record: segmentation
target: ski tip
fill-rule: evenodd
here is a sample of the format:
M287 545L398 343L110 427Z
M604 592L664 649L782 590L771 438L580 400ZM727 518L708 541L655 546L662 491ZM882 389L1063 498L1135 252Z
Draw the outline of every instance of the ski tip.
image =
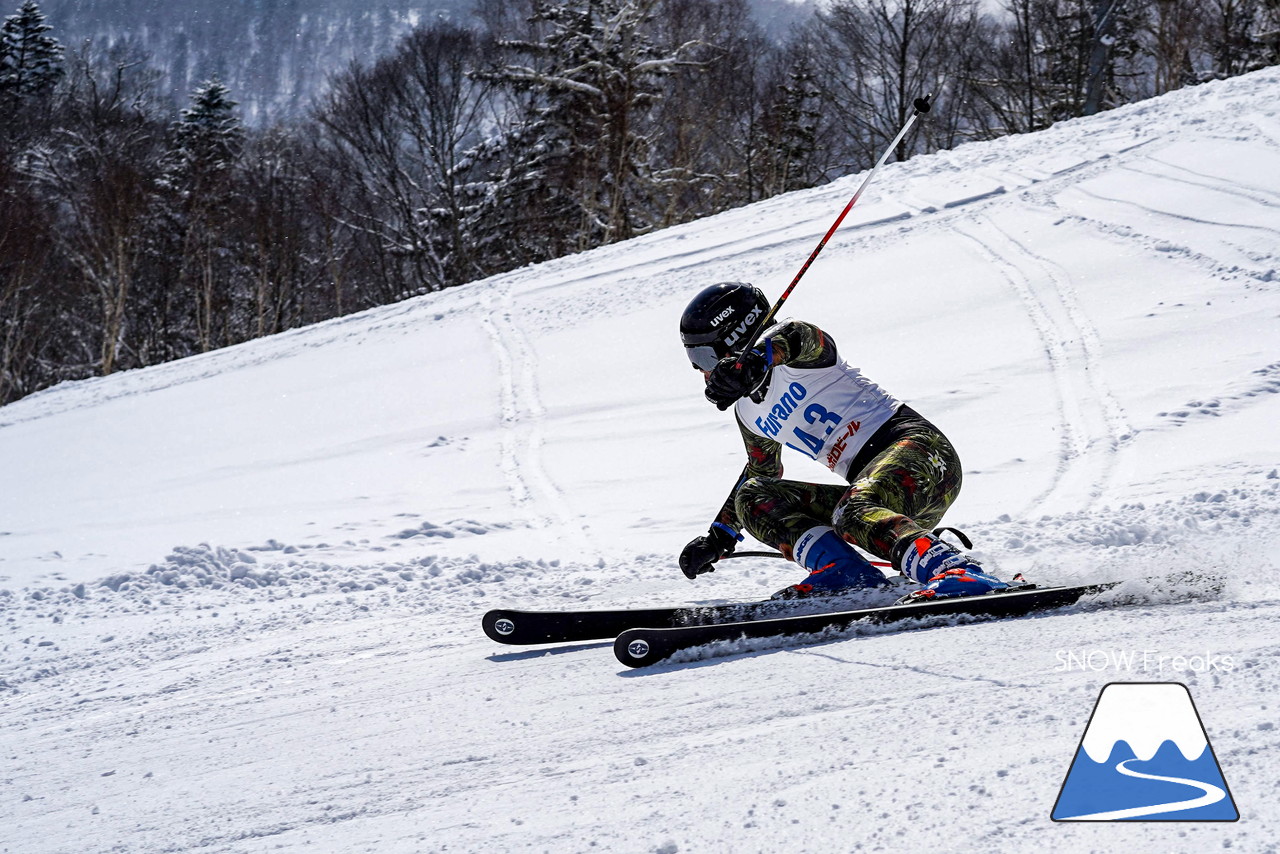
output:
M640 668L655 664L668 656L671 652L655 637L654 633L646 630L630 629L618 635L614 643L614 653L619 662L629 667Z
M500 643L514 643L517 625L512 612L501 609L488 611L482 618L482 629L490 639Z

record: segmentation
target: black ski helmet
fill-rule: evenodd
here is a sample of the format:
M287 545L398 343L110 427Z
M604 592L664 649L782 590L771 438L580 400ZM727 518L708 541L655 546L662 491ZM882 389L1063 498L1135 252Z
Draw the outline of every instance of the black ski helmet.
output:
M681 338L693 366L700 371L710 371L720 359L729 354L740 354L751 335L769 312L770 304L761 290L747 283L725 282L709 286L700 291L688 305L681 317L680 326Z

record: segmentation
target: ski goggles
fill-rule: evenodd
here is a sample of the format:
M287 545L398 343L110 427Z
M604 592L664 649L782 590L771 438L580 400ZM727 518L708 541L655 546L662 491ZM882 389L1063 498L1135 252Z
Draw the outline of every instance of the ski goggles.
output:
M708 372L715 368L722 355L716 347L709 345L698 345L685 348L692 366L699 371Z

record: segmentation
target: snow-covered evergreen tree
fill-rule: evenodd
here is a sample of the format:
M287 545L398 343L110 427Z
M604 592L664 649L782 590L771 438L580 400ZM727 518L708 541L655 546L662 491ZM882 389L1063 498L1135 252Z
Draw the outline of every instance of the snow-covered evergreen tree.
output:
M228 214L232 196L233 170L243 145L244 133L228 88L215 78L204 83L192 94L190 106L183 110L173 129L173 141L162 183L174 195L169 214L175 223L172 231L179 241L180 276L193 304L197 345L202 352L234 342L230 329L234 326L232 286L236 261L232 247L233 217Z
M779 87L773 118L776 124L774 154L770 180L765 187L766 194L770 195L813 186L821 180L821 174L814 167L815 156L819 148L818 132L822 119L821 103L822 91L818 85L817 74L810 57L807 53L800 53L787 70L785 81Z
M244 138L244 132L239 119L234 112L237 103L231 99L229 89L216 78L205 82L192 94L190 106L183 110L174 128L174 146L171 158L170 178L181 192L196 192L207 182L215 182L226 176L238 157Z
M48 93L63 75L63 48L57 39L47 34L53 29L45 21L45 17L34 0L26 0L15 15L7 17L0 29L0 108L6 101L11 106L17 102Z
M657 133L649 112L662 96L660 81L689 61L683 54L693 45L658 46L653 38L656 0L544 0L535 4L528 35L499 42L513 60L488 72L487 77L510 88L516 95L519 112L505 133L477 148L473 159L495 177L476 188L481 198L473 219L485 227L484 241L505 241L515 262L531 261L626 238L652 229L658 216L650 154L653 135Z

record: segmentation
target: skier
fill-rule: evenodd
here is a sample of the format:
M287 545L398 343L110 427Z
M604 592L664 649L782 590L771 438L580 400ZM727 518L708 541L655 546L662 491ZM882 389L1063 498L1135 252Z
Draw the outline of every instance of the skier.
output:
M961 485L961 463L951 443L935 426L842 360L831 337L814 325L796 320L785 320L764 331L750 353L741 352L770 310L763 292L749 284L731 282L706 286L689 304L680 321L681 338L693 367L704 374L707 398L723 411L732 406L747 450L748 462L708 533L692 540L680 554L680 567L690 579L709 571L743 539L740 527L809 571L804 581L778 592L774 598L796 598L834 594L888 583L884 575L858 553L853 544L885 560L905 576L924 585L909 595L914 599L974 595L1009 586L931 531L958 495ZM781 449L784 445L824 464L847 481L848 486L782 480Z

